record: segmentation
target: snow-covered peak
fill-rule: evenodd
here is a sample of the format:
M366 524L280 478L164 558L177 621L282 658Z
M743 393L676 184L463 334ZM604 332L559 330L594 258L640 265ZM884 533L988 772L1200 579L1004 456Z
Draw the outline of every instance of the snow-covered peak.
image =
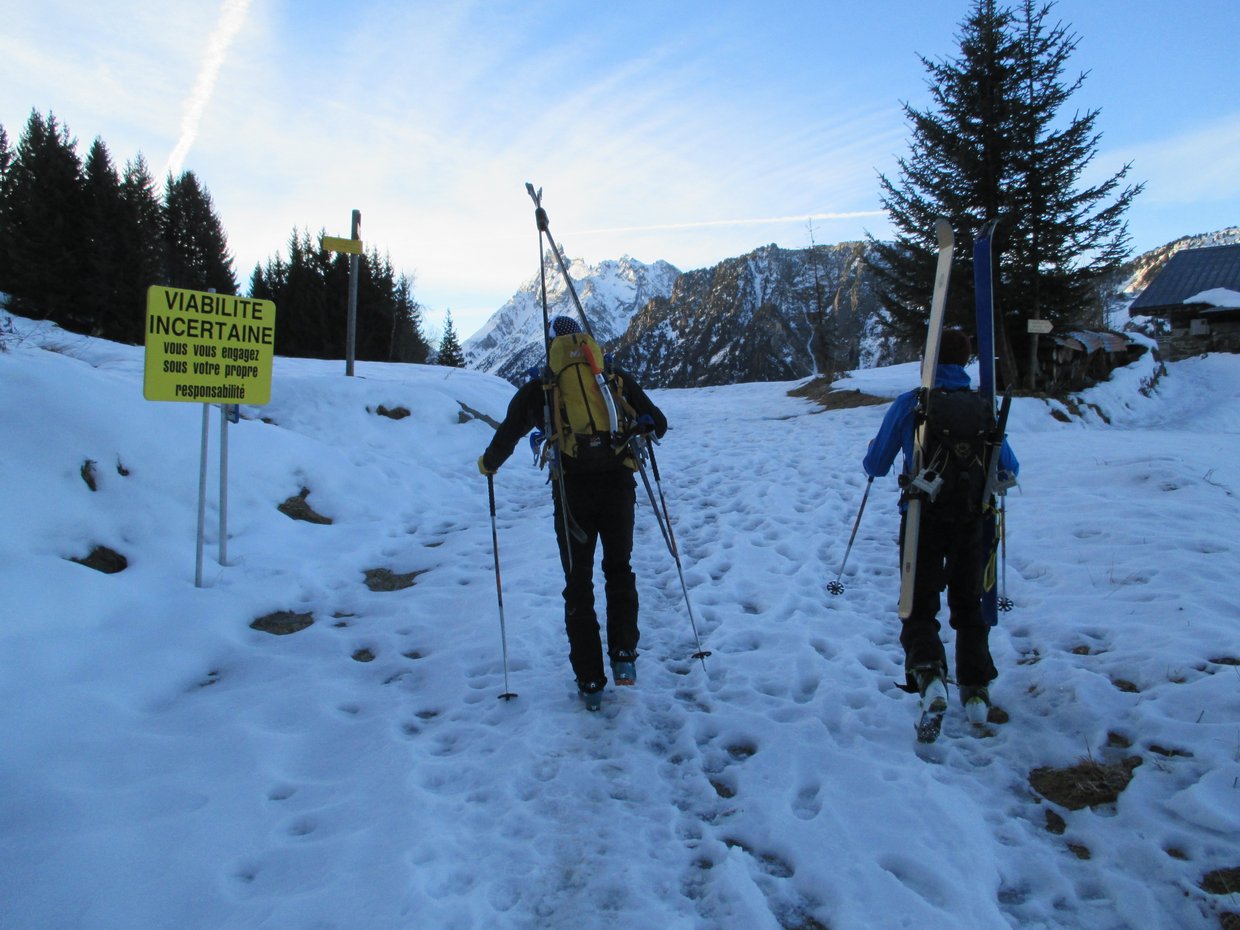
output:
M469 367L516 381L526 368L536 365L543 351L543 320L542 287L545 279L547 299L547 318L559 315L578 316L571 292L554 254L548 250L544 255L542 270L536 273L462 346ZM596 338L604 345L623 334L633 316L654 297L667 297L680 271L664 261L647 264L627 255L617 260L606 260L593 266L580 259L565 258L568 273Z

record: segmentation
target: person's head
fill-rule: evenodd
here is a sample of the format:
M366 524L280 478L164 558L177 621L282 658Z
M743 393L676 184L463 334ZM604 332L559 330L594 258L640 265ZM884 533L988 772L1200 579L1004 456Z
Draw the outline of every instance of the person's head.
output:
M939 350L938 364L951 364L963 366L967 364L971 355L971 340L967 333L959 329L947 329L942 332Z
M579 333L582 331L580 326L576 321L569 317L563 316L557 316L552 318L549 324L550 334L551 338L568 334Z

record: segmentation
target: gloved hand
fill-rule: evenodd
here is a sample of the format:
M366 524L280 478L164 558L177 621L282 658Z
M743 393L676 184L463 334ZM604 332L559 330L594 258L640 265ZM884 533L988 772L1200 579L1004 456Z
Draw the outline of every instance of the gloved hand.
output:
M648 414L641 414L637 420L637 425L643 434L654 432L656 427L653 417Z
M485 454L478 456L477 463L480 475L494 475L497 471L494 469L489 469L486 464L485 459Z

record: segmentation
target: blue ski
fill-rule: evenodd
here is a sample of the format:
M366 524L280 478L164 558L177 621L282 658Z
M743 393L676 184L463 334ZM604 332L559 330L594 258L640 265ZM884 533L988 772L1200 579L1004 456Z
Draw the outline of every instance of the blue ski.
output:
M976 348L979 364L978 392L988 403L993 415L998 416L996 409L995 335L994 322L992 238L998 221L988 221L975 240L973 249L976 325ZM996 625L999 611L997 581L998 535L993 484L988 480L983 531L984 550L987 554L983 585L982 614L987 623L992 626ZM1011 398L1005 398L1002 420L1002 424L996 424L998 434L989 454L988 479L996 469L1006 421L1007 405Z

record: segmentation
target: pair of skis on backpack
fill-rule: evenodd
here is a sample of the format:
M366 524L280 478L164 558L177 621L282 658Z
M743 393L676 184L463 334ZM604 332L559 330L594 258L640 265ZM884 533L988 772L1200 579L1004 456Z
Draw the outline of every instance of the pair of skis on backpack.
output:
M988 565L984 577L982 612L987 624L994 626L1001 606L994 568L999 542L995 497L1001 491L998 472L1000 455L1011 401L1010 395L1005 395L1001 404L997 404L995 368L992 239L996 222L988 222L975 240L973 250L975 287L976 348L979 368L978 393L990 410L995 424L985 463L986 475L980 501L984 515L983 532ZM955 236L946 219L936 221L938 255L927 337L921 368L921 392L927 400L935 385L941 336L943 331ZM924 499L924 495L912 494L907 503L901 565L900 618L908 618L912 608L916 561ZM927 437L923 417L914 437L911 482L916 485L924 468ZM1004 598L1003 610L1011 609L1011 603Z

